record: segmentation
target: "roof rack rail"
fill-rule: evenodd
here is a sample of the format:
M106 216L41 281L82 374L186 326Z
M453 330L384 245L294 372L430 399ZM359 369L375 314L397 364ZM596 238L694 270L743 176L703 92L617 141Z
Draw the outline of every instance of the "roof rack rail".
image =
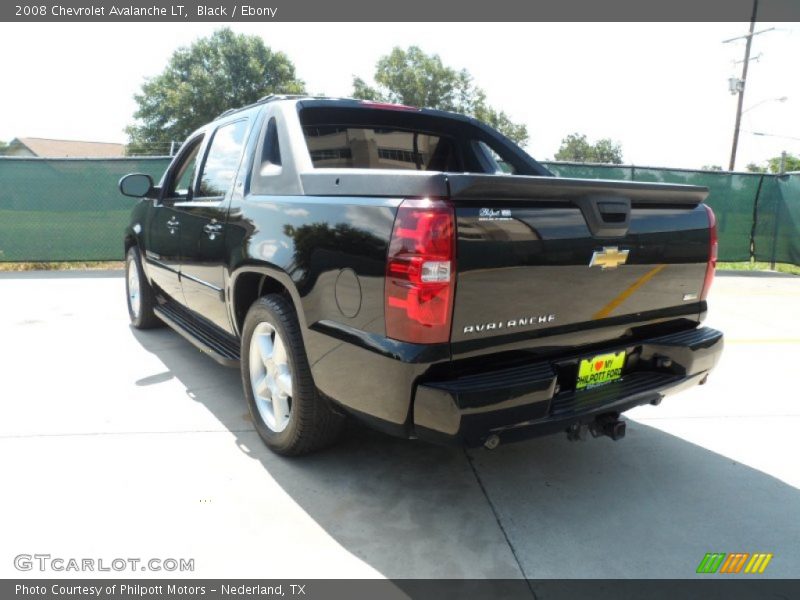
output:
M241 109L239 108L232 108L226 110L219 114L216 118L220 118L237 111Z
M313 97L307 94L272 94L260 97L257 101L247 105L226 110L217 116L215 120L236 112L262 104L273 101L306 98Z
M310 96L307 94L270 94L265 96L264 96L257 101L257 104L264 103L271 101L289 99L306 98Z

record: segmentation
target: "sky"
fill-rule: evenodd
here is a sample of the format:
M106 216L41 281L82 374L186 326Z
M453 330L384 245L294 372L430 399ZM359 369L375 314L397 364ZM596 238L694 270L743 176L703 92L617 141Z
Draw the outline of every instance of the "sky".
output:
M567 133L585 133L591 141L605 136L621 143L626 164L694 168L728 164L737 100L728 90L728 78L740 73L745 42L721 43L726 39L747 33L748 23L318 23L225 23L237 32L261 36L269 47L287 53L310 92L348 97L354 74L370 80L377 60L394 46L418 45L426 52L439 54L446 65L469 70L477 84L486 90L490 103L526 125L531 137L526 151L541 160L551 159ZM137 107L133 99L145 78L161 72L175 49L224 25L210 23L0 23L0 140L28 137L126 142L125 129ZM737 168L781 154L782 149L800 156L800 23L759 23L756 31L774 26L776 30L754 37L751 62L745 99ZM769 133L783 138L754 135L750 132Z

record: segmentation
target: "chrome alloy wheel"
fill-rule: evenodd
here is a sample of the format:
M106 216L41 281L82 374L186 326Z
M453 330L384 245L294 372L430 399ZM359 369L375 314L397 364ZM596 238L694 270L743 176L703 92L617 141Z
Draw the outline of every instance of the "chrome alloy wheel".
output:
M256 326L250 341L249 358L250 382L258 411L262 419L269 429L277 433L282 432L287 426L291 417L292 395L292 375L287 352L283 341L275 327L265 321Z
M129 260L128 265L127 284L128 282L128 296L130 308L134 319L138 319L140 314L141 306L140 285L138 269L134 260Z

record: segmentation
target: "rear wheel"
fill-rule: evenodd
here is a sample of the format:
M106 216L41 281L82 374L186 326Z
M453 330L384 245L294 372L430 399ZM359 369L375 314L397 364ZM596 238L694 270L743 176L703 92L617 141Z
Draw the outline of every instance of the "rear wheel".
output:
M152 289L144 275L141 263L141 257L137 247L133 246L128 251L126 257L126 292L128 311L131 323L136 329L148 329L161 326L163 324L154 313L156 303Z
M259 299L250 307L243 328L241 369L243 385L251 416L257 431L268 447L281 455L299 455L308 453L328 445L337 439L344 427L344 417L334 411L329 401L318 394L312 378L296 316L290 303L282 295L272 294Z

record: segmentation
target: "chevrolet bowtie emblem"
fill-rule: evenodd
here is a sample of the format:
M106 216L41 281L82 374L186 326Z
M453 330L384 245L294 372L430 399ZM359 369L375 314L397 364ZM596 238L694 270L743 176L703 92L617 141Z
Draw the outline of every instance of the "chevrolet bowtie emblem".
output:
M629 250L619 250L618 247L605 247L600 251L595 251L592 256L589 267L600 266L603 270L608 269L614 269L627 261Z

